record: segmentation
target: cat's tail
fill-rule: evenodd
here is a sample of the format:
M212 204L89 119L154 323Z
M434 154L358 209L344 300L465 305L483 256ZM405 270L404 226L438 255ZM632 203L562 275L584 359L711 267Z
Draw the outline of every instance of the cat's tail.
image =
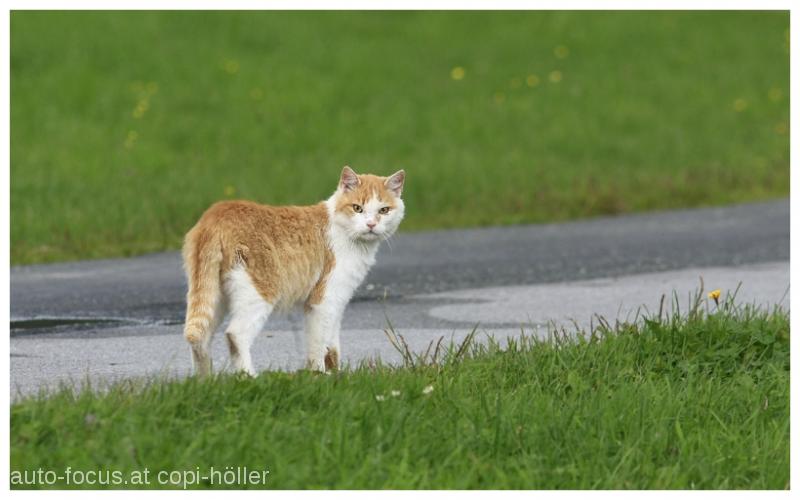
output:
M206 228L195 227L186 236L183 248L183 259L188 282L187 305L184 335L191 347L194 370L197 375L203 376L211 374L211 358L209 354L209 345L219 320L219 307L221 300L220 271L223 255L220 240Z

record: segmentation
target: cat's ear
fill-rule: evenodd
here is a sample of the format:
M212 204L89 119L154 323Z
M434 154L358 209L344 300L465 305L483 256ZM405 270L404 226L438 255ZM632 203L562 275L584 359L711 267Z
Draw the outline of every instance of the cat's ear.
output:
M405 174L404 170L400 170L386 179L384 183L387 188L395 194L395 196L401 196L402 191L405 178Z
M344 166L341 175L339 185L344 192L350 191L354 189L358 186L360 182L356 173L348 166Z

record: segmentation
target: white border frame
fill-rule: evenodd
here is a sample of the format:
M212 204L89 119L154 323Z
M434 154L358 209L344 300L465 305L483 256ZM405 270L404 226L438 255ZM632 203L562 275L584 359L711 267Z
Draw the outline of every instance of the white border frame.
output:
M10 10L70 9L131 10L189 9L194 10L348 10L597 10L792 10L790 1L766 0L758 2L736 0L725 2L708 0L664 2L621 0L598 2L568 0L528 2L509 0L484 1L420 0L360 0L338 1L310 0L302 1L276 0L265 2L234 0L224 3L205 0L188 3L172 1L141 0L137 2L117 2L112 6L100 1L63 2L39 0L27 1L12 0L8 9L2 10L2 18L0 66L6 70L0 72L0 92L4 96L1 125L2 129L0 191L3 195L0 207L0 222L2 229L0 256L5 263L10 262ZM620 499L647 497L662 498L678 496L713 498L755 498L788 496L790 492L732 491L580 491L542 491L534 494L545 497L586 496ZM9 268L4 265L0 271L4 285L0 291L1 302L0 319L6 338L0 350L0 377L2 381L2 402L5 408L10 408L10 331ZM13 496L35 497L55 495L66 498L78 498L106 496L132 497L144 494L187 498L190 492L94 491L58 491L54 492L12 491ZM489 491L458 492L454 491L433 491L421 492L383 491L380 495L389 498L429 496L440 498L470 498L499 494ZM6 414L0 440L4 452L0 458L0 490L9 491L10 451L10 411ZM269 495L298 498L324 496L328 498L373 498L376 492L364 491L301 492L269 491ZM792 264L800 257L796 239L798 223L798 200L791 199L791 282L797 282L798 267ZM800 391L797 372L791 373L791 427L796 429ZM192 491L192 497L262 495L264 492ZM796 433L791 432L791 477L795 479L799 460ZM795 90L795 50L790 51L791 72L790 89ZM798 35L790 12L791 49L796 48ZM531 493L522 491L498 493L505 497L528 498ZM791 166L791 192L798 193L798 177ZM800 340L791 335L791 349L793 353L800 349ZM790 131L791 147L797 144L797 132L793 127ZM791 123L796 122L796 104L791 100ZM790 292L791 309L797 309L797 296ZM794 332L798 322L791 316L791 327Z

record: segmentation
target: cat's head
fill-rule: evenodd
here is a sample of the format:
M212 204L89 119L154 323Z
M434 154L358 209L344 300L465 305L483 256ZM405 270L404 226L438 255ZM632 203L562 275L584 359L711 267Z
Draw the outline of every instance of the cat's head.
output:
M404 215L404 205L401 197L405 176L403 169L388 177L383 177L367 174L357 174L349 167L345 166L342 171L338 188L330 200L333 223L343 230L350 239L362 241L378 241L390 237L397 229Z

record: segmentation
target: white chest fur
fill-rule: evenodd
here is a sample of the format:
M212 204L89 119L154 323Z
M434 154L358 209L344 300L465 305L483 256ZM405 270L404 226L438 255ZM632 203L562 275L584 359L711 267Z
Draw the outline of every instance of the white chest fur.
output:
M348 303L356 289L363 281L374 262L378 247L378 242L369 242L363 243L355 242L339 231L334 227L330 227L328 234L329 241L335 260L334 265L327 280L323 303L327 303L339 309Z
M353 241L341 228L337 228L335 224L331 224L328 229L328 242L332 251L335 261L326 281L322 299L319 304L313 306L306 316L306 325L308 357L308 365L311 369L326 371L327 356L334 354L337 360L339 355L339 334L343 313L355 290L363 281L374 262L379 242L369 242L365 243ZM338 362L334 361L331 366L337 366Z

